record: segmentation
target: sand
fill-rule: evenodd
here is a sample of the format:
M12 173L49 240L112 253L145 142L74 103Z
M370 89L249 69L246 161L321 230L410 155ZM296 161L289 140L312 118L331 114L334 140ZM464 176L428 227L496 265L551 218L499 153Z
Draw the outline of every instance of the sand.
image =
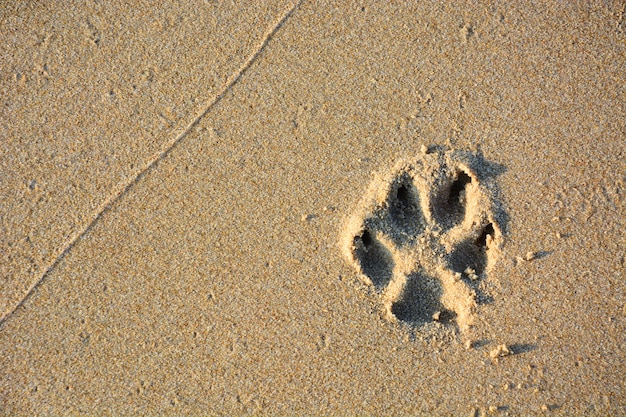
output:
M586 415L626 415L626 237L626 88L626 7L623 2L521 4L412 2L257 2L238 5L201 1L159 5L67 2L0 5L0 170L0 414L5 415Z

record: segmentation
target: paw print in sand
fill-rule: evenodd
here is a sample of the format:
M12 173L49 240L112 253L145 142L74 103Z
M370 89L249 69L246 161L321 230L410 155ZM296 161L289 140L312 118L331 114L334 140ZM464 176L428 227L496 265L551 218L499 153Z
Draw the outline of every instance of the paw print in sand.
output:
M470 326L477 305L485 301L484 282L501 248L502 232L497 220L491 178L479 169L485 165L477 154L461 151L425 153L415 160L400 161L388 175L376 178L344 231L343 248L346 256L364 281L382 295L383 313L387 319L418 327L431 326L458 326L462 331Z

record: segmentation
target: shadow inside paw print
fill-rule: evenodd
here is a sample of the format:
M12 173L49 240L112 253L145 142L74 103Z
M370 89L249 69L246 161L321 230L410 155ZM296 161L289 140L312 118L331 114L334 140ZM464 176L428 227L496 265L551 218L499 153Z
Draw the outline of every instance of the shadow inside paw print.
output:
M392 254L385 245L378 241L368 230L364 230L360 235L355 236L354 241L354 247L355 257L359 259L361 270L371 281L374 286L378 289L385 287L391 281L394 266Z
M424 220L421 211L419 201L419 193L411 179L408 175L402 175L398 180L394 181L394 185L391 189L387 201L388 213L389 219L397 231L392 236L401 242L419 235L424 228Z
M443 293L443 288L439 280L419 273L408 274L406 287L399 296L397 301L393 302L390 307L390 312L400 321L408 323L421 324L432 322L433 320L447 323L457 315L453 312L448 310L442 305L441 300Z
M434 323L457 326L463 330L470 325L477 305L490 298L484 289L484 283L500 251L502 240L503 211L494 199L495 191L493 177L480 156L469 152L455 151L441 151L423 155L415 160L399 162L388 175L375 181L344 231L346 255L367 283L374 286L382 296L386 318L418 327Z
M446 230L458 224L464 219L465 215L467 200L467 186L472 183L472 178L466 173L462 171L458 171L452 179L454 180L446 185L441 191L435 199L432 206L432 212L436 221Z
M488 247L486 242L490 242L494 239L495 230L492 223L488 223L483 229L478 238L474 239L467 239L457 244L449 255L449 264L451 269L456 272L465 273L468 269L473 270L475 275L479 275L483 273L487 264Z

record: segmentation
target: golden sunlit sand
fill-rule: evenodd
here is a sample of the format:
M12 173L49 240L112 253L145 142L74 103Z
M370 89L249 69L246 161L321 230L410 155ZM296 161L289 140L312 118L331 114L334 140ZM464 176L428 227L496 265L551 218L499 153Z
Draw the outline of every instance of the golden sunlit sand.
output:
M626 179L626 34L624 2L455 3L427 2L314 2L304 1L120 3L114 2L5 2L0 5L0 142L0 415L626 415L625 183Z

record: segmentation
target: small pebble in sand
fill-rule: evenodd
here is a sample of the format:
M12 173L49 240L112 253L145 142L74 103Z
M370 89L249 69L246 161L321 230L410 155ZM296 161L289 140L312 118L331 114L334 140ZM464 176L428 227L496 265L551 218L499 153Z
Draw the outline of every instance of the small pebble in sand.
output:
M517 256L516 256L515 260L516 258L517 263L532 261L532 260L536 259L537 254L535 252L529 251L523 257Z
M523 259L526 261L530 261L535 259L536 257L536 253L534 252L530 251L528 252L527 252Z
M500 345L490 351L489 355L492 359L496 359L500 357L503 357L508 356L512 354L512 352L508 347L505 343Z
M464 348L468 350L473 348L473 341L471 340L466 340L464 343Z
M441 313L442 312L439 311L435 312L432 316L433 320L435 321L439 321L441 316Z
M476 280L478 279L478 275L476 275L475 271L473 268L469 267L467 268L466 268L464 272L465 272L466 276L472 280Z

